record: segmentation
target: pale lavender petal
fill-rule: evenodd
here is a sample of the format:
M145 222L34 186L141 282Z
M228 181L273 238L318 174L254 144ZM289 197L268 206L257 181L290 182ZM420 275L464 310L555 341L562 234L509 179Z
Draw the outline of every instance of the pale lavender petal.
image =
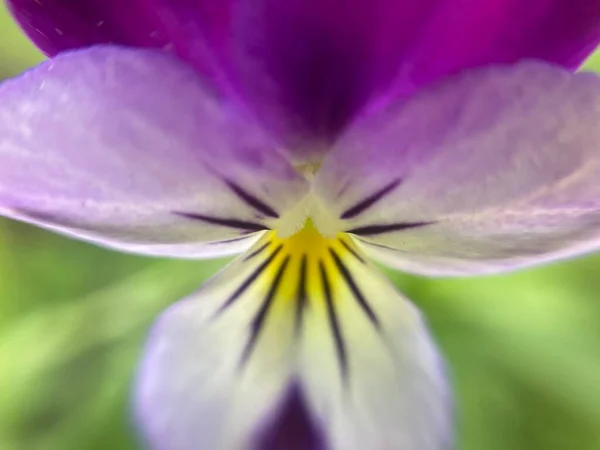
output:
M507 270L593 251L600 246L600 78L590 73L572 74L558 68L535 62L525 62L518 65L475 70L432 87L414 98L401 108L363 123L346 135L324 164L318 176L316 188L336 218L338 227L354 234L370 254L396 267L424 274L472 274Z
M107 47L64 54L0 86L0 212L5 215L123 250L178 256L212 256L248 248L255 239L252 235L267 229L308 190L306 183L277 151L260 129L208 94L194 71L171 56L154 51Z

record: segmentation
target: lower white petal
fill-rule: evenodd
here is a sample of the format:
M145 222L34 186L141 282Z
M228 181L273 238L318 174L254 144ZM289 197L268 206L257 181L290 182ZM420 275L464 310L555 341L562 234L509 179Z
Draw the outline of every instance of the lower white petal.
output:
M303 332L300 368L307 394L320 422L325 424L330 448L336 450L372 449L437 450L448 448L451 438L451 403L443 365L420 314L394 287L389 280L368 262L361 261L341 246L332 247L331 259L325 259L324 270L319 272L317 283L323 283L323 273L329 280L329 296L323 285L321 295L317 290L311 298L316 306L306 314ZM335 313L335 325L328 305L328 295ZM353 246L347 237L345 242Z
M239 258L195 297L185 301L166 313L154 330L139 377L136 407L140 424L152 448L163 450L273 449L269 442L279 442L285 417L290 408L297 412L289 417L309 425L289 428L310 435L297 437L305 441L318 440L326 449L339 450L368 449L443 450L449 442L451 416L450 403L443 366L420 315L379 271L362 256L354 242L346 235L325 239L314 228L309 227L288 238L281 238L271 231L245 255Z
M260 351L249 352L253 321L261 309L270 288L265 279L253 275L259 270L271 271L276 264L282 268L278 253L273 257L275 250L271 250L265 261L238 259L213 280L198 294L175 305L164 314L152 332L136 386L136 412L138 420L150 448L164 450L189 450L250 449L253 436L271 416L285 394L292 367L290 347L292 327L287 323L270 323L260 340Z

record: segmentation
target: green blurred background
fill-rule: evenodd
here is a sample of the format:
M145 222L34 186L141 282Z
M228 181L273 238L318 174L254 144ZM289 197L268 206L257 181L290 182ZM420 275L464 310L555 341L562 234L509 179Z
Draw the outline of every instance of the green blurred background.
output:
M0 450L52 450L139 449L129 417L129 393L135 366L147 329L160 311L177 299L195 289L224 262L183 262L141 258L120 254L63 238L22 224L0 219ZM392 273L399 286L424 310L448 361L455 385L458 415L458 450L600 450L600 254L514 274L473 279L429 280ZM43 59L37 50L28 42L0 4L0 79L15 75ZM590 60L587 68L600 70L599 55Z

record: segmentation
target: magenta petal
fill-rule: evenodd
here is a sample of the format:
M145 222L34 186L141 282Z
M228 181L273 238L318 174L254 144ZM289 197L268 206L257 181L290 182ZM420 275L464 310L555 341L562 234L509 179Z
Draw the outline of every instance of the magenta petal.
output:
M240 52L233 57L234 71L238 76L237 83L250 98L251 103L262 107L261 114L271 127L288 137L295 137L288 144L293 145L304 142L308 138L316 141L309 150L317 151L336 137L368 99L373 91L389 84L396 72L403 55L426 21L438 0L427 0L396 2L384 0L288 0L284 2L277 0L245 0L233 9L236 45Z
M417 0L403 1L379 0L242 0L232 10L235 46L241 48L241 56L234 57L234 71L240 78L235 82L250 98L252 104L260 106L269 125L286 136L295 136L302 144L307 136L325 143L335 139L363 106L373 97L383 95L394 100L438 79L463 69L496 63L515 62L523 58L538 58L575 68L600 40L600 0L449 0ZM319 146L312 144L311 149L319 151Z
M104 42L148 47L171 48L189 62L221 92L244 102L292 149L296 160L305 160L322 153L372 96L393 93L392 98L409 94L422 86L461 69L494 63L513 62L523 58L539 58L572 68L578 65L600 40L600 0L403 0L180 0L9 0L9 5L26 31L38 45L50 54L66 49Z
M406 95L426 84L464 69L499 63L513 63L521 59L532 58L559 64L571 69L576 68L596 47L600 41L600 0L456 0L442 3L430 17L419 38L405 55L395 90L397 94Z
M181 1L147 0L7 0L8 6L19 23L36 45L48 55L53 56L62 51L100 44L115 44L149 48L161 48L172 49L189 62L206 77L211 79L218 85L224 83L218 66L215 62L215 54L225 36L229 0L187 0Z
M101 43L123 44L146 47L171 48L191 63L223 93L242 97L289 146L302 146L317 153L340 131L367 99L372 89L389 83L396 71L401 57L439 0L397 3L386 0L315 1L243 0L234 3L228 0L95 0L79 1L57 0L8 0L14 15L35 43L50 55L69 49Z

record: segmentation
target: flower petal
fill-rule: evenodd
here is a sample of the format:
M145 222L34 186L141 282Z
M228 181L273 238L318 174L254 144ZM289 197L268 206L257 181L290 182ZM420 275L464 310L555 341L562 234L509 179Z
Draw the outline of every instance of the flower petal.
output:
M600 135L600 79L595 74L573 74L541 63L528 62L517 65L475 70L424 91L402 108L362 124L345 136L324 164L316 180L317 190L338 220L337 226L356 235L372 255L396 267L424 274L466 274L502 271L596 250L600 244Z
M424 85L462 69L495 63L512 62L528 57L545 59L571 68L577 66L600 42L600 0L407 0L403 1L377 0L178 0L90 0L7 0L14 15L34 41L51 56L62 50L100 43L111 43L172 49L199 70L220 92L237 97L258 113L261 119L285 141L297 160L309 160L319 155L372 96L385 93L393 81L395 95L407 95Z
M596 47L600 41L600 0L530 0L526 2L519 0L455 0L440 3L421 30L419 38L405 55L393 90L395 95L388 94L392 99L397 95L407 95L424 86L465 69L501 63L513 63L526 58L540 59L549 62L559 64L571 69L577 68Z
M439 1L435 0L393 2L388 0L280 0L243 0L231 11L236 25L234 37L238 50L233 59L233 67L240 85L252 104L260 106L259 115L279 134L288 138L287 145L297 149L296 159L317 159L365 103L374 91L388 85L396 73L402 57Z
M349 0L245 0L232 9L233 23L240 24L233 40L243 51L234 57L234 69L241 79L237 81L254 104L264 108L263 116L274 129L283 130L282 135L296 134L308 154L295 157L317 158L371 98L381 96L394 101L410 94L427 84L463 69L497 63L514 62L524 58L540 58L575 68L600 43L600 0L465 0ZM309 148L301 140L307 136L318 139Z
M451 437L449 396L440 359L418 312L396 292L393 286L377 269L364 260L348 236L319 241L315 234L282 240L271 231L246 255L238 259L195 297L177 306L163 317L153 332L138 379L136 409L142 430L156 449L261 449L284 448L291 433L311 448L338 450L370 449L443 450ZM312 240L314 247L303 246L304 239Z
M60 52L100 44L113 44L148 48L173 49L204 75L218 83L221 75L216 59L215 51L222 45L230 0L194 0L190 1L166 0L77 0L7 0L7 5L24 30L36 45L48 55L54 56Z
M291 351L293 332L293 316L274 314L263 310L282 283L281 276L289 275L289 262L276 247L272 246L261 253L251 253L236 260L194 296L177 304L164 314L153 330L139 374L136 390L136 412L139 424L152 449L168 450L190 449L225 450L252 448L249 444L271 420L285 399L290 381L294 355ZM267 324L260 322L259 317L265 317ZM263 247L258 244L253 252Z
M343 238L348 246L330 247L330 257L324 260L318 282L322 290L322 299L306 309L303 320L301 353L299 365L308 401L320 423L325 424L324 428L331 450L391 449L416 450L448 450L452 440L452 406L444 368L421 315L395 288L392 284L375 266L357 257L359 251L348 238Z
M159 52L109 47L97 48L66 54L0 86L0 212L5 215L123 250L178 256L212 256L248 248L255 239L252 234L268 229L278 217L305 195L307 185L258 128L206 93L195 72L174 58Z

